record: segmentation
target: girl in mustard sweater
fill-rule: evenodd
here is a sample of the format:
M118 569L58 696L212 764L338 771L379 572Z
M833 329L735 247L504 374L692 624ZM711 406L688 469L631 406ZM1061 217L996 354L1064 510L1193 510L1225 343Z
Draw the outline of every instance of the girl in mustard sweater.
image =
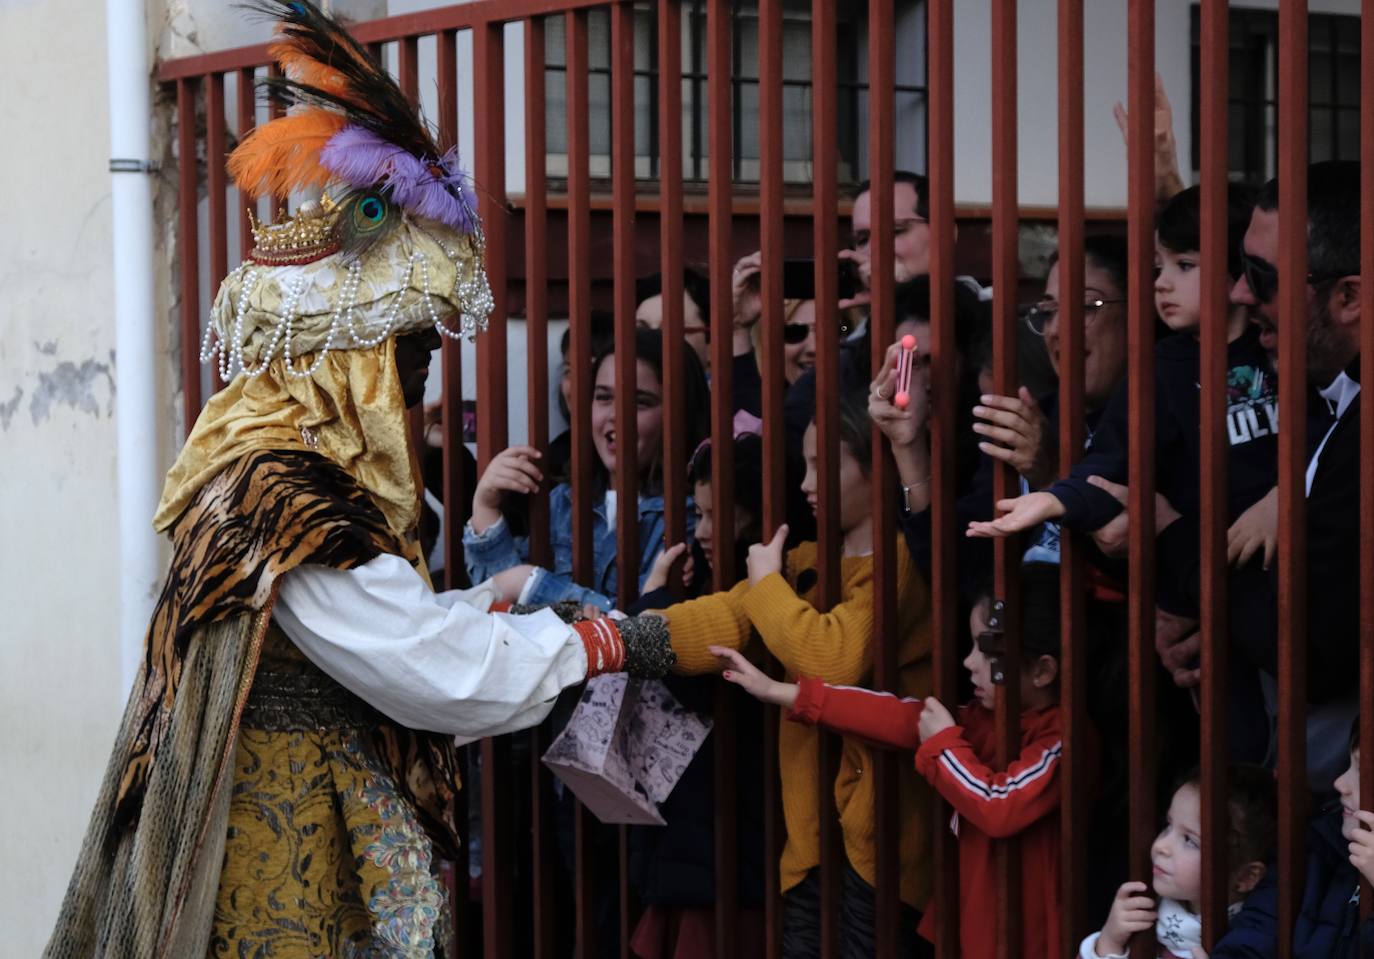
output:
M784 553L785 526L769 542L752 546L747 557L748 578L733 589L681 603L664 610L679 671L687 673L717 672L720 664L708 647L748 648L755 633L791 677L805 675L843 686L870 682L873 632L872 552L874 535L870 498L871 426L863 393L848 392L840 398L840 527L842 534L841 601L826 613L817 609L817 546L806 542ZM820 859L816 728L786 722L779 714L779 761L787 838L779 867L785 902L783 956L800 957L818 954L820 912L818 867ZM841 936L845 955L873 955L875 836L871 747L846 737L834 791L847 861L844 867ZM909 765L900 772L901 846L901 899L908 913L901 925L911 952L920 949L915 936L919 912L929 896L929 788ZM930 693L929 592L903 547L893 551L898 558L898 694L922 697ZM815 509L817 493L816 428L813 421L803 438L807 472L801 488Z

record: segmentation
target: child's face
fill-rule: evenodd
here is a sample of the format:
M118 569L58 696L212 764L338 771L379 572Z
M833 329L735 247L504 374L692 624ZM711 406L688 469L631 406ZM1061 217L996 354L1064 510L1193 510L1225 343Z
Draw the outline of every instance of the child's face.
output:
M1360 808L1359 752L1358 748L1351 751L1349 767L1335 780L1334 787L1342 804L1342 834L1348 840L1352 840L1356 832L1362 828L1355 814Z
M1154 295L1156 310L1165 324L1175 332L1196 330L1200 322L1200 284L1199 255L1197 251L1177 252L1170 250L1156 242Z
M970 617L970 635L974 638L973 647L963 662L964 667L969 670L974 690L974 697L983 708L991 709L995 707L996 687L991 678L992 674L991 661L979 647L977 638L988 630L988 611L986 601L975 604Z
M1184 785L1175 792L1170 805L1166 825L1151 847L1151 857L1153 868L1153 890L1157 895L1180 901L1194 903L1199 900L1201 888L1201 850L1200 793L1196 785Z
M838 479L841 533L848 533L869 518L871 506L869 491L869 481L862 466L844 442L839 442ZM818 505L817 427L814 422L808 426L803 438L803 453L806 471L801 488L813 513L817 513Z

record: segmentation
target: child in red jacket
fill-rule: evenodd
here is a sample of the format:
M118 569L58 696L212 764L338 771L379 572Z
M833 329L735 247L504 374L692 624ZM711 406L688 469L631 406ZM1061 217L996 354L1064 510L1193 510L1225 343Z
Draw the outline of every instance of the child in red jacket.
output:
M996 899L993 840L1020 836L1024 957L1062 957L1059 931L1059 766L1062 750L1058 685L1060 631L1058 566L1038 562L1021 567L1021 753L1003 772L990 768L996 751L993 715L997 685L1004 683L1002 607L987 595L977 602L970 618L973 647L964 662L976 691L973 701L959 708L957 721L937 698L910 699L853 687L832 686L810 679L785 684L768 678L734 650L712 648L727 668L722 675L763 701L790 708L789 718L890 747L915 751L916 768L956 810L951 826L960 841L960 955L977 959L996 955L996 924L989 922L985 906ZM935 910L926 910L920 932L934 940Z

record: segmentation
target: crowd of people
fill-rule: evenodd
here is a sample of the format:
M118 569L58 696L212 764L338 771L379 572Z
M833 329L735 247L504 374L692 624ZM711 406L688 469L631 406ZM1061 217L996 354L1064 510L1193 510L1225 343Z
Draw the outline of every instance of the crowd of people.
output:
M638 340L639 599L620 605L615 594L614 383L607 319L599 319L592 434L598 460L594 513L595 582L572 584L567 485L552 488L553 568L534 568L503 525L502 497L532 493L548 478L536 450L516 446L496 457L478 483L464 542L472 581L492 578L519 603L578 599L611 613L665 622L676 660L674 684L692 704L710 704L698 678L719 672L757 700L781 706L778 770L787 836L779 868L784 904L783 955L817 955L820 928L816 726L845 737L834 793L843 840L841 939L845 956L871 955L875 935L873 749L912 751L899 785L903 952L918 956L932 939L930 797L938 792L958 812L962 954L993 955L995 930L982 907L995 898L992 840L1022 837L1024 955L1058 956L1080 944L1059 942L1059 543L1064 528L1081 534L1089 552L1084 599L1094 782L1088 853L1090 909L1106 921L1080 948L1084 957L1125 955L1131 936L1153 929L1162 955L1200 955L1200 818L1198 764L1201 282L1199 187L1171 191L1162 177L1155 250L1155 407L1159 804L1169 811L1150 853L1154 876L1127 875L1127 553L1128 539L1127 244L1118 234L1090 234L1084 241L1084 455L1067 475L1058 474L1058 390L1023 386L1010 396L992 390L989 312L976 282L956 280L954 369L960 406L944 412L958 433L959 599L967 614L967 701L956 707L930 697L930 230L925 179L899 171L894 185L896 337L881 368L870 369L868 185L854 196L852 262L861 290L840 304L846 335L827 348L838 350L840 602L823 612L816 605L815 289L784 288L785 423L760 423L759 253L740 258L733 273L734 535L713 523L705 402L709 298L706 277L689 269L684 280L689 436L663 432L659 277L641 280ZM1356 729L1358 464L1358 165L1326 162L1309 170L1308 462L1308 538L1305 566L1312 597L1307 626L1310 787L1322 810L1313 818L1312 857L1294 954L1344 957L1374 928L1356 923L1358 878L1370 870L1370 814L1359 812ZM1213 320L1225 324L1229 579L1227 708L1229 931L1213 937L1213 955L1277 955L1275 854L1277 439L1277 184L1254 191L1232 183L1227 194L1229 313ZM648 907L630 944L644 958L712 954L710 774L695 777L669 808L667 829L634 831L636 882ZM874 537L899 536L895 693L872 693ZM788 430L788 524L764 537L759 490L762 429ZM992 592L992 537L1020 537L1019 664L1003 663L1007 610ZM664 542L661 463L665 441L690 451L689 541ZM870 472L873 422L885 437L899 474L900 531L872 528ZM1062 295L1054 257L1039 299L1022 312L1023 332L1059 372ZM1023 751L1006 769L993 768L995 688L1019 683ZM759 770L753 752L739 770L742 822L757 823ZM900 339L911 333L919 345L907 403L896 405ZM746 869L744 935L758 939L760 876ZM712 591L712 556L726 548L739 559L734 587ZM1017 472L1020 494L993 503L993 470L1003 463ZM783 665L785 681L770 680L755 665L764 650ZM658 856L698 882L657 882ZM685 551L685 593L663 589ZM736 726L736 743L756 739L759 712Z
M919 174L895 176L893 263L872 261L870 189L854 195L841 342L817 342L814 270L784 270L784 422L761 423L759 253L741 258L732 276L734 436L708 439L710 297L699 273L683 277L685 430L665 430L661 282L641 281L633 384L620 382L607 320L591 318L592 575L575 574L569 438L499 451L449 517L461 519L468 589L433 590L425 560L421 479L408 428L440 337L476 334L492 307L472 197L451 153L442 153L395 82L340 24L304 0L263 0L281 28L272 50L284 73L264 81L292 110L245 135L228 160L238 188L251 195L326 188L324 196L255 231L252 255L220 287L201 359L217 359L227 384L207 403L169 475L154 524L171 538L172 565L47 957L434 955L446 943L449 912L435 866L460 850L458 743L552 722L586 680L611 673L661 680L692 710L732 696L737 836L717 837L713 811L720 734L708 739L661 810L667 826L631 830L626 877L646 907L626 946L644 959L714 955L715 848L737 845L740 954L762 952L765 899L783 896L782 955L799 959L821 954L823 887L839 879L841 954L871 957L877 937L877 843L897 842L900 953L928 955L938 922L957 922L963 956L996 954L996 841L1020 837L1023 956L1123 957L1143 938L1160 957L1277 956L1281 884L1276 865L1277 400L1279 193L1229 190L1230 312L1206 317L1200 283L1200 193L1162 169L1153 292L1160 325L1155 364L1159 808L1168 810L1150 850L1151 876L1130 875L1126 634L1128 517L1127 245L1116 235L1087 236L1083 251L1084 456L1066 476L1056 468L1058 395L1052 377L1001 396L993 387L986 292L967 277L955 281L952 353L930 357L929 186ZM1358 736L1360 180L1357 163L1318 163L1308 171L1305 383L1308 410L1305 537L1308 777L1316 808L1291 955L1343 959L1374 945L1374 923L1359 918L1360 880L1374 880L1374 814L1361 810ZM1225 837L1228 928L1201 935L1202 805L1198 755L1201 324L1226 323L1229 547ZM1088 906L1101 928L1081 942L1061 942L1060 542L1067 527L1092 547L1085 584L1087 708L1093 733L1078 759L1096 778L1085 822ZM932 697L931 417L957 434L958 602L967 619L964 703ZM839 602L819 605L816 357L837 350ZM891 536L896 555L895 689L873 692L875 541ZM1064 287L1054 262L1017 345L1060 368ZM764 430L786 431L786 524L764 529ZM959 915L931 910L935 828L958 836ZM900 529L874 528L874 423L897 467ZM897 836L878 830L874 770L880 748L915 754L899 766ZM664 462L687 462L688 541L665 542ZM994 764L997 688L1019 689L1021 751L1005 769ZM873 369L871 277L892 270L895 341ZM1021 534L1015 603L993 592L991 538ZM762 782L779 779L785 840L769 890ZM843 860L838 876L821 876L822 789L833 794ZM612 883L587 888L603 947L617 951ZM957 409L932 409L928 388L932 361L956 378ZM637 421L632 449L617 442L615 398L633 387ZM639 502L622 511L613 480L621 456L634 457ZM731 443L731 510L713 487L714 442ZM638 518L638 556L617 556L615 525L624 514ZM529 563L533 522L548 522L551 564ZM836 771L819 762L820 728L843 737ZM1019 495L993 502L998 464L1019 476ZM778 722L777 769L761 761L762 724ZM619 563L634 563L638 596L619 595ZM950 824L933 822L937 794L956 811ZM764 651L782 665L781 680L758 669ZM908 374L900 361L908 335L919 345ZM737 582L716 589L716 570L734 567ZM561 400L573 404L566 349ZM1020 635L1019 658L1008 657L1008 628Z

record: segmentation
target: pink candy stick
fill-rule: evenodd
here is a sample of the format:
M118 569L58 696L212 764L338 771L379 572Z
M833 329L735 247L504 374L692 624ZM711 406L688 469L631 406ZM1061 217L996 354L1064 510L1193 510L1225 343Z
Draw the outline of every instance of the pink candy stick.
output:
M894 403L900 409L906 409L910 401L910 392L914 358L917 342L914 335L908 334L902 338L901 343L902 350L898 358L896 392L894 396Z

